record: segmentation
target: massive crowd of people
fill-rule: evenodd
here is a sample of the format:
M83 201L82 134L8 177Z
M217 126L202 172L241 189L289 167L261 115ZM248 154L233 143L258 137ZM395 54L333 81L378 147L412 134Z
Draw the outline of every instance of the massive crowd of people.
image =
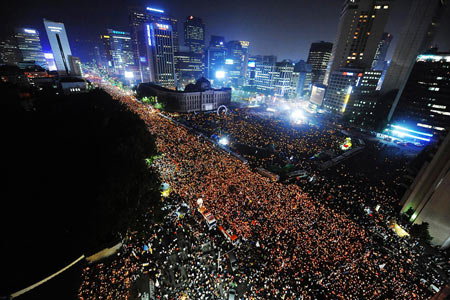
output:
M239 297L243 299L428 299L432 293L428 290L430 279L422 277L417 268L420 255L414 249L415 242L399 238L390 230L387 220L389 209L385 208L383 213L376 212L373 205L377 203L390 207L398 200L389 189L393 184L385 181L372 182L360 174L353 175L346 163L325 172L311 170L314 182L302 185L277 183L253 171L251 167L185 128L178 126L127 95L118 94L117 97L146 122L151 133L155 134L159 151L165 154L153 165L161 171L175 165L173 174L164 176L164 180L170 185L176 198L189 204L194 214L199 197L221 224L230 229L240 237L242 243L235 250L240 266L238 272L216 271L215 256L204 257L195 245L189 250L184 250L186 245L177 243L177 228L185 232L184 239L196 243L191 233L201 230L187 220L175 220L173 225L149 225L141 237L130 237L129 242L115 259L106 268L100 264L85 269L79 299L128 299L131 281L148 268L156 272L155 278L175 278L172 282L160 280L158 291L161 299L174 299L183 295L192 299L220 299L221 293L217 292L217 282L222 281L221 289L237 284L244 286ZM309 133L294 141L289 138L292 134L268 120L241 121L232 126L227 120L228 131L235 137L262 147L272 144L286 154L306 158L317 152L337 147L338 139L333 138L333 132L308 129ZM188 258L188 274L172 275L163 273L167 257L176 252L184 252ZM142 244L158 251L158 256L142 252ZM213 232L204 231L203 236L215 242ZM177 277L185 278L185 285L177 285ZM207 116L197 115L198 118L211 118ZM150 261L150 267L141 265Z

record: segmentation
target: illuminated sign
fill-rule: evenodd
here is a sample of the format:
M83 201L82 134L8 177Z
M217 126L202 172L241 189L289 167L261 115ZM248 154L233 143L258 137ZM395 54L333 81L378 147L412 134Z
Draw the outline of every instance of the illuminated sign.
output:
M24 32L27 33L32 34L36 34L36 30L30 29L24 29Z
M125 32L119 31L112 30L114 31L111 31L115 34L125 35Z
M225 64L230 65L234 64L234 63L233 59L226 59L225 62Z
M54 57L52 53L44 53L44 57L47 59L54 59Z
M140 57L140 61L144 63L148 61L147 60L146 57Z
M256 68L256 62L254 61L249 61L248 63L248 67L254 68L255 66Z
M169 25L165 24L163 24L155 23L158 28L158 29L163 30L167 30L169 29Z
M354 74L355 73L347 72L343 72L342 75L345 76L353 76Z
M150 11L161 13L165 13L164 12L163 10L149 7L145 8Z
M150 26L151 25L147 24L147 31L148 45L150 46L152 45L151 40Z
M350 96L352 92L353 87L351 86L349 86L344 102L344 105L342 109L343 114L346 110L347 105L349 101Z

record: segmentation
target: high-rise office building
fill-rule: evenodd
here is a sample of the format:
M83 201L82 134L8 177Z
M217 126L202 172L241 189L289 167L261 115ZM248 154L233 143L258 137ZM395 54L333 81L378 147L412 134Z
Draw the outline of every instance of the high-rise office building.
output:
M145 8L133 8L129 9L129 17L130 33L132 40L134 52L135 63L140 73L140 81L145 82L144 74L141 71L146 68L148 62L145 61L147 56L145 43L140 45L138 41L144 40L141 35L146 32L146 24L154 22L162 24L170 24L172 29L171 28L172 41L174 52L179 52L178 25L178 20L170 15L166 14L164 10L157 8L147 7Z
M378 45L373 62L372 63L372 70L380 71L384 71L386 68L386 57L388 50L393 38L391 34L384 32L381 40Z
M245 77L246 82L245 85L250 87L254 87L255 85L255 81L256 71L255 73L256 66L256 62L260 56L248 56L247 68L246 79Z
M344 112L344 119L349 122L361 127L374 129L378 121L377 108L379 93L376 92L380 78L382 74L382 71L367 70L369 71L364 72L362 76L358 78L353 88Z
M204 53L205 43L205 25L200 17L188 16L184 24L184 36L185 46L188 46L191 52L200 54Z
M172 25L169 23L152 22L145 24L144 29L138 32L138 45L140 46L139 53L146 53L143 60L141 58L141 72L143 75L143 82L151 82L156 83L164 87L172 89L176 88L174 53L173 36Z
M276 77L276 71L275 66L276 68L277 57L272 55L273 56L263 56L256 60L255 73L255 86L257 91L266 94L270 95L270 94L274 95L274 80Z
M307 61L307 64L311 65L312 69L312 73L311 84L315 84L318 83L322 84L324 80L327 68L330 61L332 50L333 44L328 42L320 41L322 42L312 43L311 45Z
M290 98L295 92L297 88L298 78L297 76L297 81L295 85L292 84L293 75L294 71L294 65L291 61L285 60L284 61L275 63L275 67L274 89L275 96L283 97L286 98ZM294 89L292 88L294 85Z
M410 221L416 224L420 224L426 221L429 225L429 232L432 238L431 244L446 248L450 247L450 185L450 132L439 147L432 160L427 162L423 165L409 189L405 193L401 201L403 205L402 212L405 213L412 209L413 211Z
M244 82L246 67L244 66L246 61L247 53L248 48L243 48L241 41L231 41L227 43L227 55L225 61L225 69L226 69L229 82L235 87L242 86Z
M344 115L351 106L352 110L350 112L357 110L358 112L371 110L371 106L376 104L365 103L364 99L376 91L379 79L380 81L381 72L377 71L364 71L364 69L348 68L341 68L340 70L332 73L331 74L324 100L324 108L329 111L336 114ZM351 98L353 102L349 103Z
M217 79L223 80L225 76L225 68L224 68L227 50L226 50L224 37L218 36L211 36L211 38L206 57L207 67L207 77L214 81Z
M371 67L378 45L382 37L389 14L392 0L345 0L340 18L336 40L333 46L330 64L323 83L327 84L330 74L336 71L343 67L354 67L367 69Z
M106 58L108 62L108 67L112 70L114 74L119 75L124 75L126 71L130 73L130 66L134 66L135 61L134 54L131 37L129 33L127 32L110 29L108 29L106 35L102 35L101 38L104 43Z
M7 38L9 39L0 40L0 64L13 65L17 65L22 59L19 48L18 48L17 44L14 39Z
M303 60L301 60L295 64L294 71L295 72L299 74L298 78L297 91L297 97L301 98L306 99L309 97L311 88L312 87L313 69L311 65L307 63Z
M392 124L403 126L412 130L430 133L437 135L446 135L450 127L450 53L436 53L430 54L419 55L400 98L392 119Z
M175 63L175 71L176 73L178 86L176 87L179 89L184 89L185 86L190 83L194 83L203 76L204 65L203 56L202 54L188 51L189 52L179 52L175 53L174 59Z
M380 91L384 94L394 90L398 90L388 115L388 121L391 119L401 95L410 73L413 67L417 56L422 53L430 46L440 18L445 8L445 0L411 0L410 5L409 13L405 24L392 58Z
M44 19L44 25L46 29L47 35L54 57L58 73L62 75L70 75L71 71L69 57L72 55L69 43L64 24L59 22L55 22L48 20Z
M47 68L47 63L43 53L40 38L39 33L36 29L26 28L15 28L15 38L23 60L25 62L33 62L38 65L44 68Z

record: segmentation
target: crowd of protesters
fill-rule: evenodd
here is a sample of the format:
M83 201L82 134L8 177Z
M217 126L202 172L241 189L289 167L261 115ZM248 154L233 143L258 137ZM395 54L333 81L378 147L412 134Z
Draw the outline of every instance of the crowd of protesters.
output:
M314 182L303 185L277 183L254 172L251 167L206 141L197 134L162 117L150 108L125 95L115 95L145 121L151 133L155 134L159 151L165 154L153 165L161 171L175 165L173 174L164 178L180 201L188 203L193 213L197 207L199 198L218 221L240 237L241 243L236 250L240 267L235 274L219 269L214 261L216 256L204 257L195 245L196 240L191 234L200 230L186 220L177 220L171 225L149 225L139 238L129 236L129 242L106 269L102 263L85 269L79 299L128 299L130 284L147 268L156 273L155 278L159 278L158 297L174 300L183 295L192 299L220 299L221 293L217 291L218 281L222 289L238 284L247 286L240 294L240 299L428 299L432 293L427 289L431 282L418 272L419 254L414 251L414 242L396 237L389 227L386 213L373 211L373 203L389 204L398 201L389 189L392 183L367 181L363 176L353 175L345 164L324 173L311 171ZM250 120L238 126L227 120L229 134L260 147L272 144L285 154L305 158L326 149L335 149L339 140L333 131L308 129L308 133L294 140L289 139L296 133L289 133L275 122ZM167 257L175 253L183 252L188 258L172 261L172 266L185 265L185 271L163 274ZM177 230L183 230L185 239L194 245L178 244ZM148 251L141 253L143 244L160 254L156 256ZM214 234L207 232L201 234L214 242ZM178 277L183 277L186 284L177 284ZM343 181L335 182L329 178L339 178ZM384 242L380 242L378 236L383 236ZM148 261L150 266L141 266Z

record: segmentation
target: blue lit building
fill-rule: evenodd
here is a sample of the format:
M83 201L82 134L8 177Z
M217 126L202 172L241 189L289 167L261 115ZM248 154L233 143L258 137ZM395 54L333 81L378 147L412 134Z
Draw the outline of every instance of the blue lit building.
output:
M211 80L215 81L218 79L223 80L226 74L224 69L226 56L227 51L226 50L224 37L218 36L211 36L211 40L207 52L206 61L207 59L207 77Z
M55 22L44 19L44 25L46 29L48 39L52 50L58 73L62 75L70 75L72 71L70 65L71 65L70 58L72 55L64 24L59 22Z
M165 88L176 89L175 63L174 58L174 49L172 25L168 23L152 22L144 25L139 32L138 41L140 54L141 53L146 56L140 57L141 64L141 74L143 74L143 82L152 82L160 85Z
M184 24L184 36L185 46L189 47L189 50L194 53L200 54L204 54L205 42L205 25L200 17L188 16Z
M419 132L423 132L437 136L443 136L448 133L450 126L450 53L436 53L430 54L419 55L400 98L397 106L395 109L391 123L400 126Z
M313 77L313 69L312 65L307 63L303 60L301 60L295 64L294 71L295 72L299 73L297 89L297 97L306 99L309 98L311 90ZM323 77L325 72L322 72L322 79L323 81ZM317 79L321 76L319 75L318 74ZM311 58L311 53L310 56Z
M142 32L145 31L146 24L156 22L163 24L170 24L172 29L172 46L175 52L179 52L178 31L178 20L175 18L167 14L163 9L154 7L141 7L137 8L133 8L129 10L129 17L130 33L132 41L135 61L135 64L140 72L139 76L140 82L146 82L145 74L140 71L145 68L147 56L145 44L146 44L145 40L142 36Z
M43 53L40 38L39 33L36 29L28 28L15 28L15 37L17 44L17 46L21 54L23 62L33 62L38 65L44 68L47 68L47 63Z
M135 64L134 53L132 46L132 42L130 34L127 32L110 29L108 29L106 35L102 35L101 38L104 44L105 52L105 56L107 63L108 69L112 70L112 73L116 75L125 75L125 72L131 72L132 68Z

